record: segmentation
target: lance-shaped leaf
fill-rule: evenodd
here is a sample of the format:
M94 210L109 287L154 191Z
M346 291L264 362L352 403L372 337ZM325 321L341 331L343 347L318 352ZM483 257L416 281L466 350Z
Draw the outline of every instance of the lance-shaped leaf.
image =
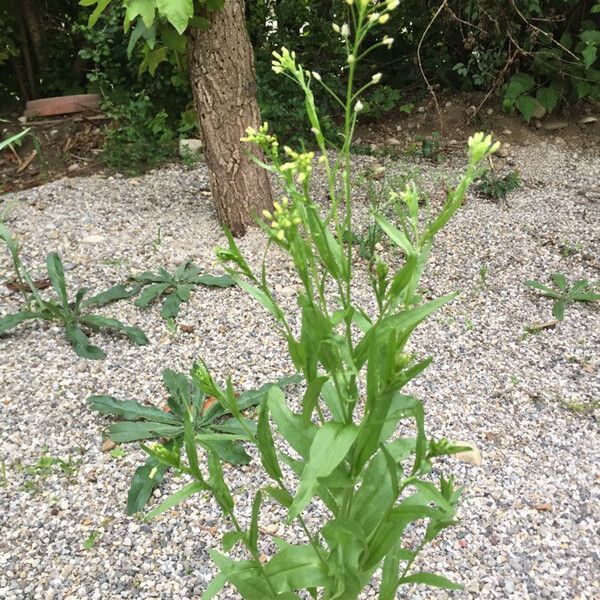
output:
M265 565L264 569L270 583L278 593L296 590L303 590L313 587L321 587L326 584L328 577L324 566L315 548L311 545L294 545L280 551Z
M10 314L0 318L0 335L19 325L21 323L27 320L42 319L48 318L46 314L41 312L25 311L21 311L16 313Z
M128 299L135 295L139 290L135 287L129 290L124 285L119 284L103 292L101 292L89 298L81 304L84 306L98 306L96 307L104 306L112 302L123 299Z
M288 519L291 520L300 514L309 502L316 489L320 484L318 479L329 476L346 456L350 448L356 439L359 430L355 425L335 422L328 422L322 427L318 429L311 446L309 458L303 470L298 489L288 515Z
M104 359L107 355L99 348L91 344L86 334L76 325L70 323L65 325L65 335L68 341L71 345L76 353L83 358L94 360Z
M66 290L65 277L62 262L59 256L55 251L48 254L46 261L49 279L50 279L52 286L57 293L62 304L65 310L69 311L69 307L68 298Z
M122 332L132 341L139 346L147 345L149 342L144 332L139 328L132 326L128 326L116 319L95 315L85 315L78 320L82 323L96 329L104 327Z
M92 395L87 401L90 408L104 414L116 415L130 421L146 420L181 426L181 422L176 416L153 406L143 405L135 401L129 400L119 400L111 396L105 395Z
M128 492L127 509L127 514L132 515L142 510L150 498L153 491L163 480L164 474L168 467L158 462L154 458L150 457L144 464L137 468L131 482L130 488Z

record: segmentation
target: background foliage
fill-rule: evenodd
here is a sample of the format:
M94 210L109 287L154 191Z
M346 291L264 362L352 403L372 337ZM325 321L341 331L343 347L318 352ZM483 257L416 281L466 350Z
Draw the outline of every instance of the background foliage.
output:
M359 84L368 81L374 72L383 72L382 84L366 97L366 111L373 119L403 105L416 94L426 92L418 61L431 82L446 90L493 92L502 98L505 111L518 111L528 120L545 112L558 111L563 104L584 99L600 100L600 1L591 0L404 0L380 31L396 39L391 52L376 51L363 62L357 76ZM24 1L21 6L34 5L43 35L45 59L36 60L34 38L15 2L0 0L0 110L23 99L25 87L30 95L45 96L100 90L110 104L111 114L120 113L126 127L141 127L129 119L141 97L149 99L146 114L156 130L156 118L176 137L178 128L188 129L193 126L185 51L185 36L173 20L156 19L149 29L134 10L128 32L123 27L126 6L113 0L97 19L93 29L87 26L97 0L83 0L84 7L67 0ZM294 47L300 62L319 66L319 72L341 90L346 79L345 50L331 28L331 22L342 22L348 7L344 0L247 0L247 19L250 36L255 50L259 100L264 119L271 122L277 133L286 140L305 138L308 127L301 100L291 93L292 82L285 78L276 78L271 70L271 52L283 46ZM330 97L323 93L317 99L323 113L324 128L332 130L339 115ZM165 138L161 127L156 135L149 130L141 134L142 146ZM33 85L22 81L28 62L34 71Z

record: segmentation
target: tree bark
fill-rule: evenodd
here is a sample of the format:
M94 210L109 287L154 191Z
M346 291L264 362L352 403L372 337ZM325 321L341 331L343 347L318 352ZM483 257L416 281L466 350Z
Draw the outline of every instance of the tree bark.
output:
M210 176L212 193L219 221L230 229L234 235L241 236L253 222L253 215L263 209L272 207L272 193L267 172L254 163L246 154L250 150L256 154L256 147L250 148L240 142L248 125L257 128L260 124L260 116L256 98L256 89L253 51L245 24L245 0L225 0L224 7L209 14L210 27L207 31L191 28L188 43L188 55L189 69Z

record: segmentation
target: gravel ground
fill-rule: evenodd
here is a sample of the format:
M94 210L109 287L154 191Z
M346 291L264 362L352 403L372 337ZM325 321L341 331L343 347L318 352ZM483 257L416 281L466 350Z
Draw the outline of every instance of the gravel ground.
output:
M546 281L553 271L596 281L600 275L600 156L578 156L567 146L515 146L507 162L520 168L525 184L501 203L471 195L464 208L439 238L423 284L432 296L461 289L460 297L420 328L414 338L415 349L436 356L433 366L411 387L426 401L429 434L475 443L484 457L480 466L449 459L441 465L466 487L458 526L448 530L424 556L427 570L442 573L465 584L465 592L450 593L412 587L401 596L417 599L458 598L589 599L600 597L598 529L600 514L600 458L597 422L600 397L600 311L596 305L569 306L562 324L534 335L523 335L526 324L548 322L552 304L522 286L529 277ZM108 420L88 410L84 400L93 392L163 404L161 370L166 367L184 371L201 354L221 378L231 374L238 389L247 389L293 372L267 315L237 288L223 290L199 289L182 309L178 322L196 327L194 333L170 332L158 316L158 305L145 312L124 301L102 310L146 331L152 345L140 349L117 337L101 335L96 338L109 357L103 362L83 361L71 351L57 328L27 323L0 341L0 484L0 597L10 599L198 598L212 577L208 548L218 547L223 526L214 501L196 497L150 524L124 515L129 480L143 455L131 444L120 458L100 450ZM67 263L70 286L87 285L97 292L124 279L132 270L173 266L188 256L216 272L213 248L222 241L211 205L205 168L166 168L136 179L94 177L62 180L3 199L10 226L24 242L24 259L40 274L46 252L57 249ZM230 472L243 520L247 520L257 472L255 464ZM285 261L272 260L268 272L283 303L293 307L296 286ZM73 468L36 472L32 467L44 453L72 462ZM434 191L436 176L462 160L450 158L447 166L418 165L421 177ZM239 243L246 255L257 259L262 248L262 234L253 230ZM267 532L284 533L279 511L267 505L263 512ZM18 300L4 288L0 291L0 314L16 310ZM168 476L160 492L164 497L183 483ZM365 278L360 278L356 291L367 298ZM82 544L96 531L96 543L87 551ZM0 275L9 271L6 253L2 253ZM357 198L359 222L366 210ZM238 597L230 589L221 598ZM361 165L373 159L356 158Z

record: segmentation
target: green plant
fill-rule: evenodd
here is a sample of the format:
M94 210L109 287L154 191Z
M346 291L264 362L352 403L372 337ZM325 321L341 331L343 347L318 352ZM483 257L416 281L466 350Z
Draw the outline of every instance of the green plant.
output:
M552 315L559 321L563 320L564 316L565 307L577 301L584 302L600 301L600 293L594 293L589 282L585 279L577 280L571 286L567 281L566 277L562 274L556 272L551 278L557 289L553 289L535 280L527 280L524 285L540 291L543 296L553 299Z
M246 438L246 428L255 431L256 425L244 417L242 427L216 399L203 393L196 379L196 372L202 367L194 367L191 381L184 375L167 369L163 373L163 382L169 393L166 410L129 400L123 401L110 396L92 396L87 400L90 408L103 414L118 416L121 420L109 426L108 433L111 440L117 443L126 443L142 440L163 440L163 444L154 446L142 445L149 456L148 460L137 469L133 477L128 495L127 513L132 514L140 511L147 503L154 488L160 484L169 466L179 470L181 463L180 453L184 443L184 431L188 428L191 442L213 452L223 460L233 464L249 464L250 458L239 441ZM259 404L273 384L267 384L258 389L242 393L237 399L238 408L243 411ZM298 378L285 378L273 385L283 386L296 382Z
M498 176L493 169L486 169L477 179L477 190L481 193L488 197L496 199L503 199L512 191L521 186L521 179L517 171L512 171L502 177Z
M432 159L440 162L443 158L440 146L440 133L435 131L426 136L416 135L416 141L421 143L418 152L423 158Z
M329 204L324 215L309 193L314 153L284 148L285 160L281 159L278 142L264 124L258 131L248 128L246 141L256 143L268 158L260 162L279 177L284 196L260 223L271 245L288 254L304 289L298 296L301 320L299 334L291 327L290 318L270 289L266 266L266 253L259 273L252 270L227 230L228 247L216 251L233 279L268 311L287 342L290 357L306 383L299 413L289 409L282 390L272 386L261 402L256 432L246 420L230 381L222 388L202 363L193 372L201 391L216 398L238 423L242 439L257 446L263 469L274 482L255 493L249 527L240 524L218 453L203 447L208 475L201 469L192 411L183 411L185 460L177 463L178 470L193 480L148 514L150 519L199 492L211 492L234 529L222 538L225 552L239 544L247 550L248 560L237 560L213 550L211 554L220 571L202 598L211 598L229 581L245 599L297 599L301 597L355 599L381 567L380 600L393 599L399 586L419 583L454 589L460 587L440 575L412 570L418 555L453 519L459 495L452 478L441 477L437 486L429 478L434 458L466 450L443 439L439 441L426 437L423 402L400 391L432 361L408 352L406 346L414 329L433 312L453 299L453 294L424 303L415 294L434 239L460 207L482 161L498 147L480 133L469 139L469 163L457 186L451 189L439 214L425 219L420 213L420 194L413 183L400 193L395 201L403 206L400 228L378 211L373 219L405 259L398 271L377 258L371 283L378 309L370 316L354 291L353 244L343 242L343 231L352 231L352 169L350 149L364 89L354 90L356 64L372 50L392 46L393 40L387 35L363 52L361 44L377 25L384 24L400 2L391 0L376 5L360 0L348 6L352 25L337 25L347 50L347 93L342 99L315 73L306 72L286 48L274 54L273 70L296 81L304 94L305 106L328 182ZM296 523L305 531L306 543L289 544L276 538L277 552L266 562L261 561L259 547L259 514L266 494L288 511L287 521ZM321 85L344 109L342 140L327 140L321 127L311 87ZM317 500L324 504L324 524L311 528L304 519L304 511ZM161 464L172 465L169 448L154 446L154 456ZM270 416L286 446L277 452ZM410 530L421 541L403 545L403 536ZM282 463L290 470L284 477Z
M6 139L0 141L0 151L4 150L4 149L20 142L25 135L32 129L30 128L26 128L20 132Z
M103 104L103 109L110 118L114 121L114 125L107 130L102 156L103 161L109 166L116 169L122 169L132 174L138 173L145 168L155 166L168 160L175 156L176 143L176 135L169 121L169 116L165 110L156 111L152 102L145 92L143 92L119 105L106 98Z
M25 321L30 320L46 320L61 323L64 328L66 339L78 355L87 359L103 359L106 355L101 349L91 343L84 329L95 331L106 329L123 333L137 345L145 345L149 342L143 331L136 327L128 326L115 319L93 314L88 310L101 307L116 300L129 298L131 294L124 286L118 285L84 300L88 288L82 288L77 291L74 301L69 301L62 262L58 254L54 252L49 253L46 260L48 278L57 295L56 299L43 299L25 267L21 261L19 245L6 226L0 223L0 237L6 244L11 254L15 276L17 289L22 293L25 305L24 309L15 313L6 315L0 318L0 336Z
M202 274L202 270L188 260L179 265L172 275L163 268L159 268L157 274L147 271L133 277L137 284L132 294L142 292L135 302L138 307L145 308L160 297L165 297L160 313L164 319L174 318L178 315L181 303L189 300L191 291L198 286L219 287L224 288L236 284L229 275L217 276L206 274Z
M86 539L83 543L84 550L91 550L101 536L101 532L94 530L90 532L90 533Z
M25 476L24 489L33 493L37 493L40 489L41 480L45 479L56 473L58 473L66 477L68 485L73 482L73 477L77 472L82 462L81 458L74 458L70 456L66 459L51 455L47 453L47 448L44 448L44 452L35 463L23 468L23 472Z

